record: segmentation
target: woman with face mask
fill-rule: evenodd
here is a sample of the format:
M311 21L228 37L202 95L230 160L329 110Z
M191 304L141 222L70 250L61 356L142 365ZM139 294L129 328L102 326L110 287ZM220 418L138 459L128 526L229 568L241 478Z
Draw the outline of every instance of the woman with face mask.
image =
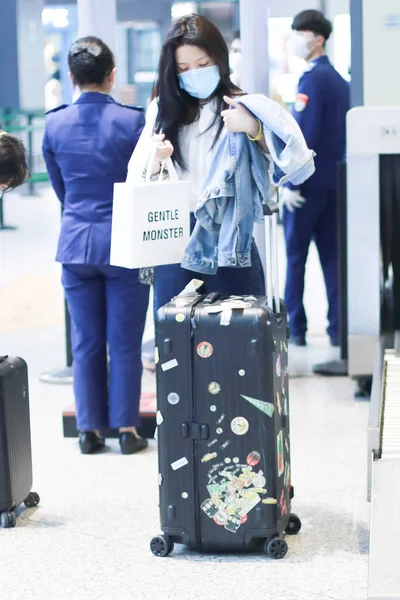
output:
M244 133L257 140L263 150L267 150L264 138L260 131L260 123L244 107L235 104L234 99L244 93L230 80L229 55L228 48L220 31L209 21L201 16L195 14L181 18L173 23L162 48L158 74L153 94L154 98L148 109L145 128L131 161L129 170L137 171L145 167L150 155L149 141L158 143L155 162L151 166L153 175L158 177L162 162L171 156L180 179L190 180L191 186L190 208L192 229L195 223L194 212L213 159L214 152L224 128L229 132ZM251 250L251 267L237 269L221 266L215 275L205 275L184 269L177 265L158 266L155 271L155 309L161 307L177 294L194 278L204 280L206 293L217 291L226 295L262 295L265 291L263 269L254 241Z

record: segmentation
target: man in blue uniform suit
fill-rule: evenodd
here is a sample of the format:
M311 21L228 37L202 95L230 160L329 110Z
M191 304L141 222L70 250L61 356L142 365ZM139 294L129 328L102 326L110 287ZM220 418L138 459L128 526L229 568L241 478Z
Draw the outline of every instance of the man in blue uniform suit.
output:
M115 73L114 58L109 48L98 38L88 37L78 40L72 47L68 56L72 81L81 91L78 100L70 106L62 106L48 113L43 144L43 152L52 185L63 207L63 215L56 259L63 264L62 278L71 318L74 389L81 451L87 455L105 446L100 431L110 427L119 428L121 451L128 455L146 447L147 442L137 435L142 368L141 357L141 344L148 303L149 288L139 282L138 271L110 266L111 221L114 183L126 181L127 166L145 122L143 111L121 105L109 95L114 83ZM107 364L107 347L110 360L109 370Z
M345 120L349 105L349 85L333 67L325 53L325 45L332 31L332 25L320 11L307 10L298 14L293 20L290 47L293 54L307 61L308 65L299 82L293 114L302 131L308 146L316 152L314 176L300 186L289 185L282 190L283 218L287 255L287 274L285 295L290 321L292 343L301 346L306 345L307 320L303 304L305 266L310 243L314 240L317 247L325 281L329 306L328 317L328 333L332 345L337 346L339 335L337 226L336 176L337 163L345 157Z

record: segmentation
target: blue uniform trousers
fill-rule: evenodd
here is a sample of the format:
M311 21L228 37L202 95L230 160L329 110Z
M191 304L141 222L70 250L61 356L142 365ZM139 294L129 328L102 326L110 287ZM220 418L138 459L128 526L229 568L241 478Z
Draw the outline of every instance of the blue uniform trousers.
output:
M307 202L300 208L296 208L292 214L285 207L283 215L287 256L287 271L285 296L289 317L291 333L297 336L305 334L307 329L307 320L303 303L305 267L310 243L313 239L316 244L325 281L329 307L328 314L329 325L327 331L329 336L336 338L339 334L338 287L337 213L337 207L336 190L329 190L309 189L302 192Z
M77 419L77 427L80 431L135 426L139 424L139 405L141 389L142 366L141 359L141 345L148 305L149 287L140 283L138 279L138 270L130 270L108 265L74 265L63 265L62 280L71 317L71 332L73 363L73 377ZM109 368L107 364L107 343L109 356Z

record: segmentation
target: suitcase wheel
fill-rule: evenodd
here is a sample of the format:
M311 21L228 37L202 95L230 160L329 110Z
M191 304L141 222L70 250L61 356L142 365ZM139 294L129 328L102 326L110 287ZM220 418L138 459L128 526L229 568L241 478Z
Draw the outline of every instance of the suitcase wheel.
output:
M155 536L151 541L150 546L151 551L155 556L160 557L165 557L169 555L173 551L174 547L174 542L169 536L165 535Z
M271 540L266 540L265 545L265 551L271 558L276 559L283 559L286 555L288 550L288 546L285 540L278 537Z
M2 528L14 528L16 525L16 517L14 513L15 512L2 512L0 516L0 524Z
M27 508L31 508L36 506L40 503L40 499L39 495L35 492L31 492L28 496L24 501L24 503Z
M300 518L296 515L292 513L290 515L288 524L285 530L286 534L291 535L296 535L301 530L302 524Z

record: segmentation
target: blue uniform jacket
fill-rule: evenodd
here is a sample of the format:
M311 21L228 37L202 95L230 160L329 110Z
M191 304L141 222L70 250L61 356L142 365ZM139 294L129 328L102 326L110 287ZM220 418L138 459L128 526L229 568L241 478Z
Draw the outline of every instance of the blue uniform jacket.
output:
M324 55L310 62L308 69L300 78L296 100L293 110L293 115L300 127L306 140L307 146L316 152L314 175L301 186L289 184L290 189L315 189L334 190L336 186L336 175L337 163L344 159L346 144L346 114L350 106L350 90L349 85L334 68L329 61L328 57Z
M43 153L51 183L63 207L63 215L56 260L65 264L88 264L92 265L109 264L110 258L111 227L113 192L113 183L126 181L128 163L145 123L144 112L140 109L128 107L116 102L111 96L96 92L88 92L82 94L74 104L57 108L47 114L43 146Z

